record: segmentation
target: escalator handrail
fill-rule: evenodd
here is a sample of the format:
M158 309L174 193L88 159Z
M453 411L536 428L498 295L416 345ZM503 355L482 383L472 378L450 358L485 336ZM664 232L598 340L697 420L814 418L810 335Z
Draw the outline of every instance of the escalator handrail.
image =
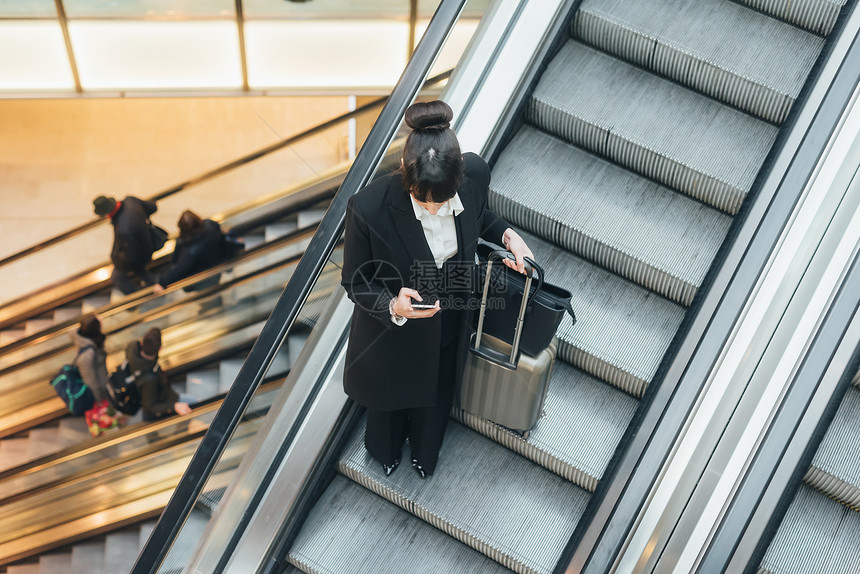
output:
M231 388L145 545L139 555L131 574L153 574L157 572L211 474L282 343L339 239L344 227L347 200L367 184L377 169L400 124L406 109L418 94L432 65L465 6L466 0L442 0L419 43L370 131L366 140L319 225L317 230L240 370Z
M156 202L179 193L187 189L243 166L253 161L295 144L346 121L357 117L366 112L387 102L390 96L384 96L366 103L353 110L330 119L299 133L200 174L151 196L146 200ZM96 218L17 252L0 259L0 268L6 265L76 236L106 222L106 218ZM426 85L437 83L450 76L451 69L427 80Z
M267 264L249 273L189 294L180 300L166 303L147 312L142 312L104 332L108 336L131 328L146 322L155 316L159 316L191 303L196 302L245 282L251 281L282 266L298 261L302 254L298 253ZM151 292L148 296L134 302L135 306L142 305L206 279L246 260L250 260L281 248L310 234L317 227L312 225L292 232L270 243L249 252L247 258L234 259L218 266L173 283L160 294ZM0 369L0 377L28 367L48 358L62 353L75 346L70 339L66 344ZM71 327L66 327L63 331L69 331ZM119 307L119 311L126 310Z

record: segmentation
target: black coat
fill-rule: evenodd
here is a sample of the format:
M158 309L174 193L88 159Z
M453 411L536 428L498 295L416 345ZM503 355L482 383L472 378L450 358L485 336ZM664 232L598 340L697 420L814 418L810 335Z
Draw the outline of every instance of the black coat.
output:
M124 199L119 210L111 219L114 230L114 241L111 253L111 261L119 271L133 271L141 269L149 263L154 252L149 217L158 209L154 202L146 201L130 196Z
M163 370L154 368L159 364L157 359L148 359L141 356L141 342L133 341L126 347L126 359L132 372L140 371L141 373L136 379L135 384L141 396L141 409L151 417L162 417L173 413L174 404L178 401L179 395L171 387Z
M191 237L181 237L177 240L175 248L171 258L171 265L160 275L159 284L165 286L190 276L221 263L224 259L223 237L220 226L216 221L206 219L200 232Z
M420 222L416 219L408 194L403 188L400 174L396 172L376 179L350 199L347 206L342 283L354 305L344 376L344 391L363 406L383 411L434 405L436 401L441 337L441 311L430 319L410 319L401 327L391 322L388 304L403 286L414 288L416 263L434 261ZM475 154L468 153L464 155L465 177L458 192L465 210L455 217L458 251L453 257L464 268L473 270L478 236L498 244L508 224L487 208L487 200L490 172L486 163ZM473 311L462 312L458 344L457 377L461 377L464 366ZM473 301L478 291L473 280L467 294Z

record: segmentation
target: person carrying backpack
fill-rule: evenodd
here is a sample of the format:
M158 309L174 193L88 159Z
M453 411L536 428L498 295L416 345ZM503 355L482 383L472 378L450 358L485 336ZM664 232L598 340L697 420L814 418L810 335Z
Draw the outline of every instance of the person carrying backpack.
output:
M179 395L169 385L166 374L158 367L158 356L161 346L161 330L157 328L151 328L140 341L134 341L129 344L126 350L126 361L131 372L141 372L134 380L139 394L143 420L148 421L157 420L175 414L183 415L190 413L191 409L187 403L179 401Z
M171 259L171 263L161 274L154 290L157 294L170 284L215 266L237 255L241 250L242 245L230 234L224 234L219 223L210 219L202 219L192 211L185 209L178 222L179 233ZM187 291L199 290L218 283L220 276L217 275L183 289Z

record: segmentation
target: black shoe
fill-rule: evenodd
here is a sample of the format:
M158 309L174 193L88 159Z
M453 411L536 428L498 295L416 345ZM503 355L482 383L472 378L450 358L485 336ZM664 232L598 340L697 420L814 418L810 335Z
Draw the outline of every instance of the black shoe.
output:
M413 468L421 479L425 479L429 475L423 467L418 463L417 459L412 458L412 466Z
M397 458L392 465L382 464L383 471L387 477L388 476L392 474L395 469L396 469L400 462L399 458L398 460Z

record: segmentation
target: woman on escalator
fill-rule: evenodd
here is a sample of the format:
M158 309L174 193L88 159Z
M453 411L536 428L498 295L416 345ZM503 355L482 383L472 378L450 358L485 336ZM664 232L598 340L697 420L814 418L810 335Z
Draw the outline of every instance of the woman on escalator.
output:
M494 243L502 242L517 258L503 263L524 273L523 257L533 257L523 238L487 207L490 168L477 154L461 154L459 143L449 125L454 113L442 100L414 104L406 110L406 123L412 130L405 143L400 170L376 179L350 199L347 206L342 284L354 305L344 376L345 392L368 410L364 445L388 475L399 465L403 444L409 440L413 468L421 478L434 474L458 379L462 376L475 297L474 266L478 236Z
M92 392L97 403L108 398L106 388L108 377L106 362L106 353L104 349L105 336L102 332L100 320L96 314L90 313L82 318L79 328L70 334L72 340L78 350L75 362L84 383Z

